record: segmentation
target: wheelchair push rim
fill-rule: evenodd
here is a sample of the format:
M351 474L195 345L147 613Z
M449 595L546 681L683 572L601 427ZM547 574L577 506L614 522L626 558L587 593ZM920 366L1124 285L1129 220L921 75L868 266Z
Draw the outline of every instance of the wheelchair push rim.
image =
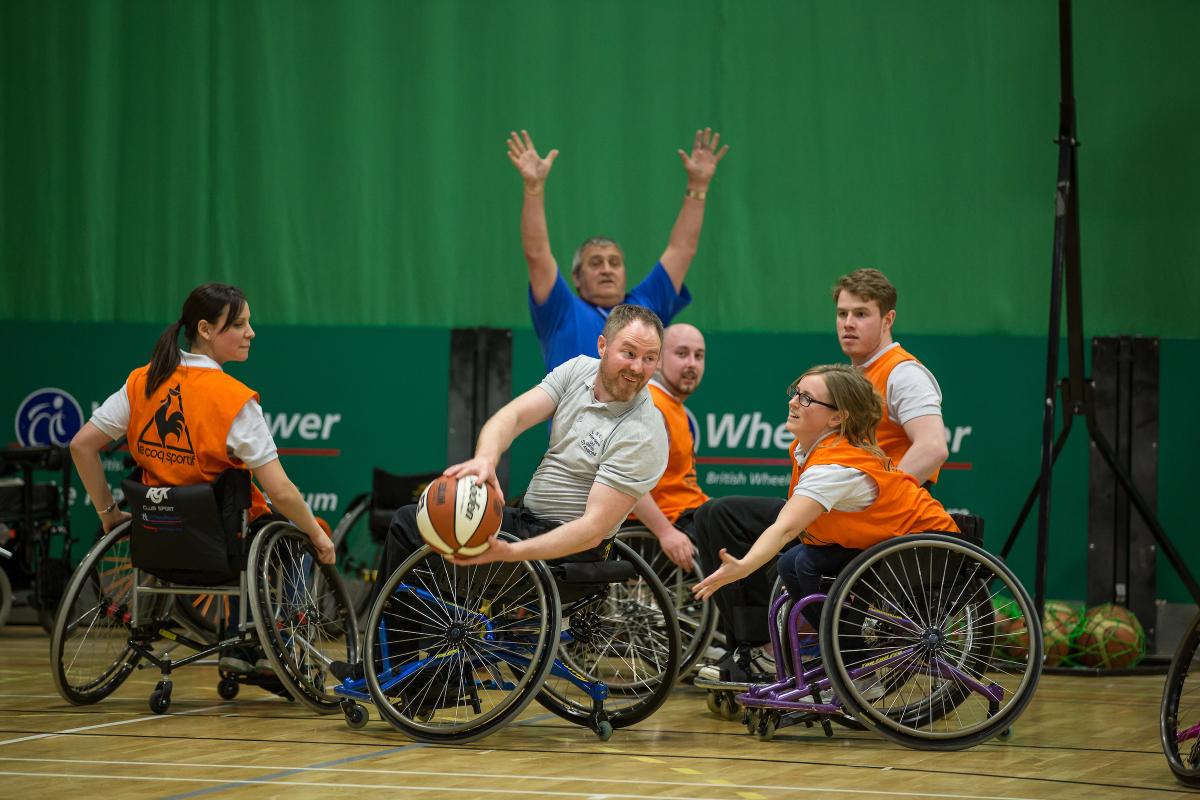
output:
M855 558L836 580L823 609L820 642L822 657L837 696L855 717L889 738L917 749L952 750L966 748L1007 731L1031 700L1042 668L1042 631L1032 601L1015 576L1002 562L974 545L946 535L909 534L872 547ZM1008 610L1002 638L995 609L1002 599Z
M564 610L564 632L559 644L559 658L565 669L586 682L601 682L608 688L605 709L613 728L627 727L646 718L665 702L677 678L680 648L673 600L648 564L626 543L618 539L613 544L615 557L632 563L637 576L624 582L605 586L597 598L579 602ZM593 697L569 678L551 674L537 700L549 710L577 724L587 724L594 710Z
M250 603L255 628L266 657L277 677L292 696L317 713L330 714L340 711L342 699L332 693L337 681L328 670L332 661L356 662L358 658L358 632L356 620L344 587L334 566L318 564L315 551L307 536L289 523L273 522L260 531L253 541L248 560Z
M415 552L387 579L370 612L363 646L366 683L380 715L408 737L427 742L469 742L491 734L517 716L529 704L553 664L559 620L558 596L548 571L542 562L497 563L465 567L452 564L426 546Z
M122 684L137 665L140 657L129 645L130 632L128 621L135 580L129 549L130 524L126 522L103 536L90 550L71 577L56 616L51 637L52 674L58 693L68 702L78 705L92 704L108 696ZM156 582L149 574L142 573L140 578L144 585ZM163 608L149 609L151 613L165 611L165 603L157 602Z
M656 537L648 530L635 529L620 532L617 537L636 551L660 579L672 599L679 629L680 645L679 674L686 674L701 659L711 643L716 632L717 610L713 602L696 600L691 590L705 576L695 556L691 572L686 572L673 563L662 549Z

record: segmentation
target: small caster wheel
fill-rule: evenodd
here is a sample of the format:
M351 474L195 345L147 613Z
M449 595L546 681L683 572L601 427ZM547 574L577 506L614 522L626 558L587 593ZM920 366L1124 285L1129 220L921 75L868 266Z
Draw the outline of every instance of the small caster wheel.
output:
M1013 727L1009 726L999 733L998 736L1001 740L1007 740L1011 738L1012 732L1012 728Z
M756 708L747 708L743 715L742 720L747 730L751 735L755 735L758 727L758 720L761 712Z
M344 708L345 719L347 724L351 729L358 730L366 726L369 720L369 714L366 708L360 704L354 703Z
M733 692L723 692L722 714L725 720L730 721L734 721L738 720L741 711L741 707L736 700Z
M156 714L163 714L168 710L170 703L172 685L170 681L163 680L158 682L155 689L152 693L149 700L149 707L152 712Z
M755 733L756 738L760 741L770 741L773 737L777 728L777 723L774 712L763 711L759 714L757 727Z
M602 720L596 726L596 734L600 741L609 741L613 734L613 725L607 720Z
M232 700L239 694L240 686L237 681L229 678L223 678L218 684L217 689L219 696L225 700Z
M720 717L724 716L721 699L721 694L710 689L706 694L706 705L709 712L716 716Z

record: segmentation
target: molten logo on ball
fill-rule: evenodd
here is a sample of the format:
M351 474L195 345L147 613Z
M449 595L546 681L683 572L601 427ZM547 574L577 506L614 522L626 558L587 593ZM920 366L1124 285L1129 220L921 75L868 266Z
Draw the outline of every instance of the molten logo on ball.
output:
M486 485L476 483L473 475L460 479L442 475L425 489L417 504L417 525L423 540L436 551L445 555L475 556L485 551L489 544L488 540L499 528L502 518L502 506L497 498L492 497Z

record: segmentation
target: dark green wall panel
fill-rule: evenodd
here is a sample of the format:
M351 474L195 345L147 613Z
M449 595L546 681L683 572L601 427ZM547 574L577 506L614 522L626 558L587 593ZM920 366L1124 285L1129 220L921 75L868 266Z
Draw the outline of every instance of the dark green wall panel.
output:
M547 194L552 242L561 262L584 236L604 232L624 242L635 278L661 253L685 183L675 152L697 126L712 124L732 147L716 178L691 283L697 299L685 317L708 330L825 331L828 321L827 288L836 275L863 264L884 268L901 287L904 330L934 334L1039 334L1045 326L1057 123L1057 23L1054 2L967 0L903 3L698 0L524 3L517 15L509 4L476 0L318 2L283 0L205 2L10 0L0 5L0 267L0 319L165 323L191 286L215 278L242 284L265 318L279 324L528 327L523 260L517 232L521 185L503 153L507 131L526 126L541 146L561 149ZM1200 337L1196 315L1163 311L1162 289L1186 298L1200 294L1200 164L1191 141L1200 119L1195 40L1200 6L1184 0L1143 3L1093 0L1075 3L1085 281L1088 331Z

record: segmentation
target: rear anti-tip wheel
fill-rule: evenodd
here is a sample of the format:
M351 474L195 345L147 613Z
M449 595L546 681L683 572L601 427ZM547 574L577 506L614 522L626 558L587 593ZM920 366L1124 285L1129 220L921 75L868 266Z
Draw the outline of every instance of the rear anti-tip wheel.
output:
M217 689L219 696L225 700L232 700L239 694L240 686L237 681L230 678L223 678L218 684Z

